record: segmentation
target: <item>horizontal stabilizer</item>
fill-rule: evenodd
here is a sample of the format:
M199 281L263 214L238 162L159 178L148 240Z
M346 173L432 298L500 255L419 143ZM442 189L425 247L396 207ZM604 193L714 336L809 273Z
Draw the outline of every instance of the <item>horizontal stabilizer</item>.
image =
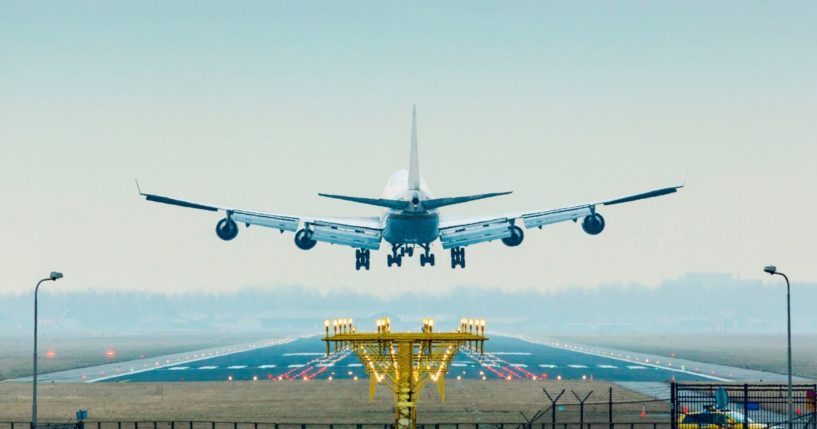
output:
M498 196L510 194L511 190L506 192L490 193L458 197L452 197L432 199L423 201L423 207L429 210L451 205Z
M409 203L407 201L387 199L377 198L379 199L371 198L358 197L339 195L319 193L318 195L324 197L337 199L370 205L384 207L397 210L406 209Z
M677 192L679 188L684 187L682 186L671 187L652 191L630 196L609 201L602 202L605 205L612 205L635 201L669 194Z

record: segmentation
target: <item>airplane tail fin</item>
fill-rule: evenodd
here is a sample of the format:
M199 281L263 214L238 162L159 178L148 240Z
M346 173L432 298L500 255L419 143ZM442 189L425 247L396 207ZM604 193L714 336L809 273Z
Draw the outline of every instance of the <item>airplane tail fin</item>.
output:
M417 137L416 114L416 104L412 109L412 118L411 141L410 158L408 178L408 190L420 190L420 180Z

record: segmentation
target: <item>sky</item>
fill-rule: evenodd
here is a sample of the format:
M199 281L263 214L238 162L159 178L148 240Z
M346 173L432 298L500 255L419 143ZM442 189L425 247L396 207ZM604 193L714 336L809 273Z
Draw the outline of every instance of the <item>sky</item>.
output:
M404 292L436 294L462 286L543 291L598 287L605 284L657 284L690 272L726 272L741 278L763 278L762 266L774 262L796 282L817 282L814 184L817 180L817 2L800 2L492 2L476 1L84 2L0 1L0 194L5 231L0 240L0 293L24 293L51 270L63 270L66 278L49 287L61 290L126 289L172 293L303 286L327 293L351 290L389 297ZM512 190L510 196L448 208L444 213L467 215L561 207L687 182L679 194L602 209L608 229L592 238L571 222L528 231L523 245L511 249L497 242L467 248L468 269L448 269L448 255L437 247L438 266L421 268L416 257L388 270L385 251L373 254L370 272L355 272L353 249L320 243L308 253L295 248L291 234L255 227L242 230L233 242L221 242L213 231L219 215L144 202L137 194L133 178L139 178L143 191L248 209L295 214L376 215L377 208L318 198L318 191L378 197L390 173L408 165L411 105L417 104L421 172L437 197Z

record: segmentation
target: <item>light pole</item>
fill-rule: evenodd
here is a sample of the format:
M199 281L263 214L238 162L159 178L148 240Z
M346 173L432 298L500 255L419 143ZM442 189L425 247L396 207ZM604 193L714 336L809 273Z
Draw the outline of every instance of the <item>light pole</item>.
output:
M793 404L792 381L792 360L791 337L791 321L790 298L790 283L788 278L784 273L777 271L776 266L770 265L764 268L765 272L771 275L781 275L785 279L787 287L787 318L788 360L788 386L787 405L788 425L788 429L793 429Z
M37 303L38 291L41 284L46 281L55 281L63 277L63 274L59 272L51 272L49 277L43 279L38 282L35 288L34 305L34 338L33 361L33 381L32 418L31 429L36 429L37 423L37 343L38 321L38 308Z

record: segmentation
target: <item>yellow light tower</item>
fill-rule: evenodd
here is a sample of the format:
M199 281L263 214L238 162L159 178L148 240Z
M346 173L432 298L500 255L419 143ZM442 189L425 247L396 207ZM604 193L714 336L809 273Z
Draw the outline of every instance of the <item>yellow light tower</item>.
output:
M484 352L484 342L489 339L484 335L485 327L485 320L475 319L461 319L459 327L456 332L434 332L435 323L433 319L423 319L421 332L392 333L390 318L376 320L376 333L357 332L350 318L331 321L332 326L343 326L343 329L334 329L331 337L328 328L330 320L324 322L325 330L326 354L330 354L330 343L334 343L335 352L344 347L350 347L361 360L370 379L370 400L374 397L375 389L378 383L383 383L390 387L394 394L395 408L395 429L416 429L416 402L419 398L422 389L430 380L437 384L441 400L445 400L444 381L450 365L460 347L466 347L480 353Z

